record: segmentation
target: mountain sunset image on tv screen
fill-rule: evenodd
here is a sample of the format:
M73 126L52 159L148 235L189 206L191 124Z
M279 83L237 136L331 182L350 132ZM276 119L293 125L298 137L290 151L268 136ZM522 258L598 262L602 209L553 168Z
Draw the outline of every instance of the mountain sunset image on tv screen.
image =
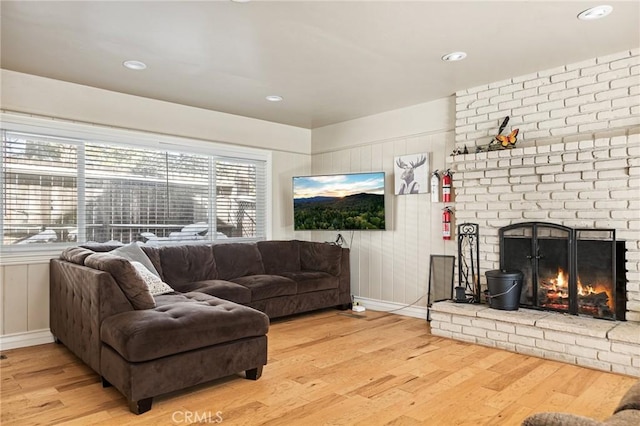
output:
M385 172L369 172L362 173L308 176L294 177L293 182L294 206L294 230L385 230L385 203L384 196Z

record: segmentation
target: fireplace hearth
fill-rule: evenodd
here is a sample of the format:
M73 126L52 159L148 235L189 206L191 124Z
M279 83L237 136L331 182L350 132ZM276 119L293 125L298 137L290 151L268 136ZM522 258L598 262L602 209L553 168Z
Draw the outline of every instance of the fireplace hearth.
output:
M600 319L625 320L626 298L625 249L623 241L616 241L614 229L575 229L556 224L540 222L525 222L504 227L499 230L500 242L500 268L507 270L520 270L524 275L520 306L543 310L555 311L577 315L585 315Z

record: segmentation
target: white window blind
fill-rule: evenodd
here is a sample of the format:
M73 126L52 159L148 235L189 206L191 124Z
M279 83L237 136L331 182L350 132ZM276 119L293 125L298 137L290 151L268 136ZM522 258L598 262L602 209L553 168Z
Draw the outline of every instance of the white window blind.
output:
M165 150L126 144L71 140L3 131L2 145L2 243L4 247L22 244L52 244L64 242L122 242L141 241L158 244L186 241L211 241L230 238L255 240L265 238L266 180L266 161L246 158L222 156L211 153Z
M69 141L33 135L7 132L3 131L2 160L2 185L3 245L20 245L34 243L52 243L66 241L69 237L69 232L77 228L77 145Z
M266 192L264 176L265 172L264 163L250 163L219 159L215 164L216 186L216 207L219 230L228 229L232 232L248 237L257 237L265 234L264 224L265 220L264 215L265 207L264 198L257 195Z

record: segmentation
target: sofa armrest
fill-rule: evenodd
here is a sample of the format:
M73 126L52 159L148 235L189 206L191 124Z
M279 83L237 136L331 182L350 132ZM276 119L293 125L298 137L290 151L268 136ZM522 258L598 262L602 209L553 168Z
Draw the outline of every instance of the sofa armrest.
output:
M300 265L302 271L313 271L324 272L338 277L341 273L342 261L342 256L344 249L337 245L328 243L318 242L300 241Z
M51 259L50 264L50 326L52 334L94 370L100 374L100 326L103 320L112 315L134 309L131 305L112 276L108 273L58 259Z

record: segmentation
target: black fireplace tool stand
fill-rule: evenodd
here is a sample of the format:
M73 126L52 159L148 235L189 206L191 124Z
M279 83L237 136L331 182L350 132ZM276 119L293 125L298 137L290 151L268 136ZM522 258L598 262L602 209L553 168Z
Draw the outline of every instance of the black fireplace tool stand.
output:
M479 277L480 273L479 252L479 228L478 224L470 223L463 223L458 225L458 286L455 288L454 301L460 303L480 303L481 290Z

